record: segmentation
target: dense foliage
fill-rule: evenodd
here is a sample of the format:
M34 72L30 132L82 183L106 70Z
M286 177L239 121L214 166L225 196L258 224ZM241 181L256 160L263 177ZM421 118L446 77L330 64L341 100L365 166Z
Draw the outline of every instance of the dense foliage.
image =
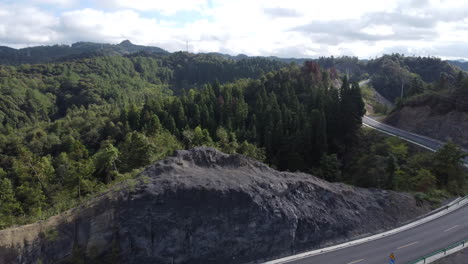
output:
M447 63L452 64L450 65L456 66L465 71L467 71L468 69L468 62L463 60L462 61L452 60L447 60Z
M390 145L363 145L363 141L373 144L374 138L363 138L361 131L361 119L364 113L364 105L358 83L349 81L347 77L339 78L338 66L348 67L359 62L354 58L320 59L328 68L322 68L317 62L309 61L300 66L264 58L228 59L208 54L189 54L180 52L171 54L137 53L124 56L104 56L78 57L69 61L46 64L11 66L0 66L0 227L46 217L70 207L82 199L107 188L111 184L133 177L147 165L164 158L176 149L198 146L212 146L228 153L239 153L264 161L281 170L312 172L331 181L344 181L362 186L395 189L419 190L426 187L416 184L418 178L428 182L428 188L446 188L453 192L460 192L454 186L457 164L447 168L456 158L451 158L433 168L408 166L404 147ZM380 166L366 171L373 164L384 164L385 171ZM451 150L440 154L446 159ZM451 173L443 176L448 169Z
M377 59L368 61L366 67L368 72L371 76L372 85L378 92L391 101L395 102L397 98L404 98L423 93L427 90L440 90L446 88L445 86L455 83L458 72L456 68L445 61L438 58L428 57L407 57L397 54L383 56Z
M463 72L459 72L454 82L448 82L444 79L442 79L438 82L430 86L425 86L427 87L423 93L418 94L405 98L401 102L398 107L411 106L426 106L430 107L433 113L444 114L451 112L451 111L468 112L468 76Z
M0 64L9 65L18 65L26 63L32 64L37 63L43 63L66 60L70 58L109 55L121 55L138 52L167 53L167 51L157 47L135 45L127 40L115 45L102 43L82 42L78 42L71 45L61 45L45 46L29 47L20 49L16 49L0 46Z
M132 177L145 166L170 154L173 150L201 145L217 147L228 153L241 153L269 163L283 170L308 170L319 165L321 159L328 153L343 154L348 146L354 143L364 110L358 84L350 85L345 77L340 90L331 86L330 72L310 61L302 67L294 66L271 72L258 79L239 79L263 74L265 70L275 69L285 64L259 58L239 61L225 60L209 55L194 55L183 53L176 53L169 56L136 54L125 57L117 56L80 59L67 62L41 65L0 66L0 151L2 202L0 209L0 225L4 226L58 212L70 206L70 202L104 189L108 184ZM172 95L172 90L177 90L177 96Z
M240 78L256 78L267 72L281 68L285 64L263 59L252 59L237 61L227 60L207 55L196 55L184 53L176 53L169 55L162 55L134 54L128 57L112 56L75 60L63 63L32 65L23 65L16 67L0 66L0 127L7 126L15 128L38 121L50 121L64 116L69 108L82 106L112 104L124 104L130 101L139 104L152 97L161 97L165 94L172 94L172 90L179 92L183 88L196 87L217 80L222 82L233 81Z
M357 186L419 192L430 198L437 197L448 193L457 194L464 194L467 190L467 174L461 165L461 158L466 155L454 143L449 143L435 153L421 150L417 147L395 137L389 137L374 130L364 130L358 134L359 140L343 159L343 176L337 175L337 180L346 181Z

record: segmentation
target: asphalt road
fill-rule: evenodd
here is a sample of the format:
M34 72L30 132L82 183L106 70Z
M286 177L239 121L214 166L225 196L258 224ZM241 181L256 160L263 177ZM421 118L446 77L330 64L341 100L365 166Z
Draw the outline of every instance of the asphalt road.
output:
M377 121L368 116L364 116L362 122L366 125L376 129L381 130L390 134L398 136L402 138L413 142L435 151L442 147L445 143L438 140L401 130L392 126L387 125ZM465 164L465 166L468 166L468 156L463 161Z
M369 116L363 116L363 123L374 128L382 130L393 135L396 135L410 141L414 142L434 151L440 148L445 143L438 140L427 137L402 130L379 122L375 120ZM370 83L370 79L359 82L360 86ZM463 161L465 166L468 167L468 155ZM462 149L466 152L468 152L468 149Z
M342 249L310 257L293 261L286 263L295 264L385 264L389 263L389 255L393 252L396 258L396 264L404 264L428 254L458 242L468 237L468 205L441 217L405 231L376 240Z

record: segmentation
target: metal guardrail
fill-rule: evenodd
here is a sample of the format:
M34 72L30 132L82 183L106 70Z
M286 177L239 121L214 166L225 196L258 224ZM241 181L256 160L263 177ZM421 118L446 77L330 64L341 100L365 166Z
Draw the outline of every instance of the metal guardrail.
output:
M451 254L459 251L467 247L468 247L468 238L465 239L452 245L433 252L427 255L412 261L406 264L422 264L431 263L436 260L440 259ZM468 195L459 199L458 199L449 205L450 206L455 205L453 204L458 204L462 201L468 199Z
M430 263L434 261L461 250L468 246L468 238L456 243L451 245L445 248L439 250L420 258L409 263L407 264L423 264Z
M378 121L374 119L367 116L363 116L382 126L390 127L395 130L401 131L416 137L431 141L434 143L440 145L436 148L434 148L415 141L409 138L404 135L400 135L391 131L385 130L381 127L376 126L372 124L367 124L363 122L362 124L367 127L374 129L389 135L394 136L414 144L429 150L435 152L441 147L448 143L446 142L426 136L407 131L389 125ZM468 168L468 158L462 158L461 161L463 166ZM459 146L461 150L468 155L468 150Z
M306 258L334 251L372 241L377 239L395 234L425 223L434 219L436 219L454 210L456 210L468 204L468 194L467 196L458 198L447 205L437 209L424 216L422 219L418 219L414 222L409 223L394 229L381 233L375 234L370 236L328 247L300 253L295 255L288 256L276 259L264 260L258 259L255 263L261 262L267 264L282 264L297 260ZM412 264L419 264L424 262L409 263Z

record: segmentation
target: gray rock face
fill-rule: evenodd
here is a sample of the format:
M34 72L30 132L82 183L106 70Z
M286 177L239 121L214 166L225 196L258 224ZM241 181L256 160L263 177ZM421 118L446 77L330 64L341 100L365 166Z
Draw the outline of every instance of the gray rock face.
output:
M466 149L468 149L468 128L468 113L454 111L443 114L439 114L428 106L414 106L412 107L406 106L388 116L385 121L389 124L402 129L437 139L444 141L452 141L457 144Z
M303 250L324 246L328 243L340 241L370 232L393 227L399 223L415 217L427 211L427 207L408 194L371 189L361 189L342 184L332 184L304 173L278 172L261 163L240 155L228 155L209 148L197 148L187 151L177 151L174 156L149 167L136 179L119 185L85 204L39 223L0 230L0 263L221 263L241 263L294 253Z

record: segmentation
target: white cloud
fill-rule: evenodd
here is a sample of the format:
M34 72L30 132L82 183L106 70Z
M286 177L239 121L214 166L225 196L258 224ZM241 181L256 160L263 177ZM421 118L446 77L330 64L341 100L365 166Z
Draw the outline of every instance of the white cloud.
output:
M208 0L99 0L95 2L99 5L108 8L117 9L124 8L129 9L133 9L141 11L149 11L154 10L159 11L165 14L173 14L179 11L193 10L198 11L202 10L202 8L207 8L208 4Z
M126 39L131 39L136 42L145 43L152 42L154 37L160 35L166 30L158 25L158 21L155 19L142 18L137 12L129 10L125 10L113 12L107 12L91 9L85 9L81 10L64 12L60 18L59 30L62 34L63 41L69 40L76 41L80 40L91 41L98 41L117 42Z
M394 32L392 27L387 25L373 25L362 29L362 32L367 33L365 34L384 36L389 36L394 34L396 32Z
M52 15L37 8L17 5L10 5L0 4L0 10L4 10L0 14L0 35L0 44L17 46L20 45L31 45L49 43L55 41L56 37L56 33L54 29L58 22L57 18Z
M93 2L102 10L88 8L50 13L32 5L26 6L0 4L0 44L15 45L69 43L80 41L88 41L117 43L124 39L129 39L138 44L159 46L170 51L185 50L186 46L185 40L189 40L189 50L195 52L227 52L232 54L243 53L250 55L275 55L287 57L304 57L328 55L357 55L363 57L375 56L382 53L401 50L418 54L429 52L433 55L455 54L445 49L456 46L458 50L456 54L462 53L461 47L468 42L468 20L464 18L468 10L468 2L459 0L446 0L378 1L366 0L344 1L335 0L319 1L287 0L174 0L170 1L124 0L102 0ZM184 10L198 11L202 18L195 20L180 19ZM42 2L70 4L75 0L32 0L32 3ZM158 12L164 14L164 21L158 16Z
M32 0L33 3L42 4L57 5L66 7L70 7L76 4L77 2L77 0Z

